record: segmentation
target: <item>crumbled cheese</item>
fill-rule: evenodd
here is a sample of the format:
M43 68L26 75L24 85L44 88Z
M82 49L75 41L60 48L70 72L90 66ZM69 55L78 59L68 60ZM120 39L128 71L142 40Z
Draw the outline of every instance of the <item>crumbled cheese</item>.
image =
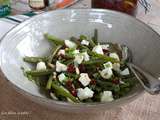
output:
M130 73L128 68L124 69L124 70L120 72L120 74L126 76L124 75L129 75Z
M89 84L91 80L88 75L87 73L81 73L80 76L79 80L83 86L85 86L89 85Z
M58 100L58 99L55 95L55 94L51 92L50 95L54 100Z
M80 71L78 67L75 67L76 71L76 75L77 73L79 76L80 72Z
M67 78L64 73L60 73L62 74L58 75L58 79L61 83L65 81Z
M104 91L102 94L101 98L101 102L109 102L114 100L113 96L111 91Z
M102 49L108 50L109 48L109 44L103 44L105 45L101 45Z
M87 52L83 52L82 54L84 58L84 61L89 61L90 59L90 57Z
M83 88L85 89L81 88L77 89L77 95L80 100L89 99L87 98L92 98L94 93L94 91L93 91L87 87Z
M112 70L113 67L111 62L106 62L108 63L103 64L104 68L111 68Z
M116 53L110 53L109 56L119 61L120 60L118 54Z
M92 51L97 53L98 54L102 54L103 56L104 52L103 54L103 50L101 46L102 45L99 45L95 46L92 50Z
M120 64L118 63L114 63L113 66L113 70L117 71L118 73L120 70Z
M79 54L75 55L75 57L74 62L78 64L81 64L84 58L82 54Z
M62 55L60 54L65 55L65 50L64 49L60 49L58 53L58 55Z
M70 48L76 48L77 46L75 43L69 40L66 40L64 41L66 46Z
M100 75L105 79L110 79L112 77L113 73L111 68L107 68L103 69L101 72L100 70Z
M38 62L36 68L36 70L46 70L46 66L44 62Z
M84 45L88 46L89 45L89 41L85 40L83 40L82 39L81 44Z
M56 71L59 72L66 71L67 70L67 66L66 65L61 63L58 61L56 63Z

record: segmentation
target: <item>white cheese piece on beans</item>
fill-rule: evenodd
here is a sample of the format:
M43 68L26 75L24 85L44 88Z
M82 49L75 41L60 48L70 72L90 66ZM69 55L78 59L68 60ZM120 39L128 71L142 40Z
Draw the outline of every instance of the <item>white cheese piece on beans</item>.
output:
M98 54L102 54L103 56L104 52L103 54L103 50L101 46L102 45L99 45L95 46L92 50L92 51L97 53Z
M107 68L103 69L101 72L100 70L100 75L105 79L110 79L112 77L113 73L113 72L111 68Z
M61 63L58 61L56 63L56 71L59 72L66 71L67 70L67 66L66 65Z
M82 39L81 44L84 45L88 46L89 45L89 41L85 40L83 40Z
M66 46L70 48L76 48L77 46L75 43L69 40L66 40L64 41Z
M46 66L44 62L38 62L36 68L36 70L46 70Z
M85 89L81 88L77 89L77 95L80 100L89 99L87 98L92 98L94 93L94 91L93 91L87 87L83 88Z
M60 73L62 74L58 75L58 78L61 83L67 79L67 78L64 73Z
M114 100L113 96L111 91L104 91L101 96L101 102L109 102Z
M88 75L87 73L81 73L79 79L79 80L83 86L85 86L89 85L89 84L91 80Z
M124 70L120 72L120 74L126 76L124 75L129 75L130 73L128 68L124 69Z

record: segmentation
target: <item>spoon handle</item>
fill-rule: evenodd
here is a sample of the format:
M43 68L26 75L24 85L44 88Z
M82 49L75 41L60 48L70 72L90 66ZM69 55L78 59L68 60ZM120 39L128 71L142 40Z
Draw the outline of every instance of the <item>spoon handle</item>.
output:
M154 77L149 73L143 70L137 66L131 63L128 63L128 66L133 73L134 73L136 77L147 92L153 95L158 94L160 93L160 81Z

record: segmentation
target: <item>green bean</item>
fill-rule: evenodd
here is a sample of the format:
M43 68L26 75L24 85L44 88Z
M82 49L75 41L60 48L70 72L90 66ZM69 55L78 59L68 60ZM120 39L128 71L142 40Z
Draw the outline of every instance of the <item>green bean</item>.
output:
M33 63L37 63L41 61L46 62L48 60L47 57L29 57L27 56L22 59L26 62Z
M44 37L50 41L55 43L57 45L64 45L64 40L58 38L52 35L49 35L47 32L46 34L45 32Z
M55 50L54 49L52 53L49 57L48 63L51 63L53 59L62 46L63 45L58 45Z
M84 65L88 65L101 64L105 63L105 61L101 59L92 59L88 61L84 61L83 63Z
M71 37L70 40L74 42L79 46L81 45L80 41L77 40L79 39L75 37Z
M34 70L26 71L27 76L28 75L37 76L41 76L48 75L54 72L54 69L49 69L45 70Z
M120 62L115 59L111 57L109 57L105 55L98 54L94 52L90 52L88 53L94 57L100 58L101 59L105 61L106 62L110 61L111 62L113 63L118 62L116 63Z
M80 35L80 40L87 40L87 37L84 35Z
M97 44L98 44L98 30L96 28L94 31L94 36L92 38L94 43Z
M50 75L49 79L47 83L46 89L51 89L53 77L53 75Z
M71 99L72 101L77 103L80 102L78 99L71 94L70 95L69 91L66 91L64 87L63 89L62 85L61 87L57 85L53 82L52 83L52 88L56 90L56 93L67 98Z

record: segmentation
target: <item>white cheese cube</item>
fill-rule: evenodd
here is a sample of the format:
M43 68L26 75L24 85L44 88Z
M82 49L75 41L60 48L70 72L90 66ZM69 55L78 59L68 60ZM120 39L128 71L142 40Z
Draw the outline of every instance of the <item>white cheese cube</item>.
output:
M108 63L103 64L104 68L111 68L112 70L113 67L111 62L106 62Z
M89 61L90 59L90 57L87 52L83 52L82 54L84 58L84 61Z
M118 54L116 53L110 53L109 56L119 61L120 60Z
M111 91L104 91L101 96L101 102L109 102L114 100L113 96Z
M89 99L87 98L92 98L94 93L94 91L93 91L87 87L83 89L84 88L81 88L77 89L77 95L80 100Z
M60 73L62 74L58 75L58 79L61 83L65 81L67 78L64 73Z
M58 55L62 55L60 54L65 55L65 50L64 49L60 49L58 53Z
M69 40L66 40L64 41L66 46L70 48L76 48L77 46L75 43Z
M89 45L89 41L85 40L83 40L82 39L81 44L84 45L88 46Z
M38 62L36 68L36 70L46 70L46 66L44 62Z
M97 53L98 54L102 54L103 56L104 52L103 54L103 50L101 46L102 45L99 45L95 46L92 50L92 51Z
M108 50L109 48L109 44L103 44L105 45L101 45L102 49Z
M81 73L80 76L79 80L83 86L85 86L89 85L89 84L91 80L88 75L87 73Z
M59 72L66 71L67 70L67 66L66 65L61 63L58 61L56 63L56 71Z
M118 71L116 72L120 72L120 64L118 63L114 63L113 66L113 70Z
M79 54L75 55L74 63L75 62L77 64L81 64L84 58L82 54Z
M129 75L130 73L128 68L124 69L124 70L120 72L120 74L126 76L124 75Z
M113 72L111 68L107 68L103 69L101 72L100 70L100 75L105 79L110 79L112 77L113 73Z

